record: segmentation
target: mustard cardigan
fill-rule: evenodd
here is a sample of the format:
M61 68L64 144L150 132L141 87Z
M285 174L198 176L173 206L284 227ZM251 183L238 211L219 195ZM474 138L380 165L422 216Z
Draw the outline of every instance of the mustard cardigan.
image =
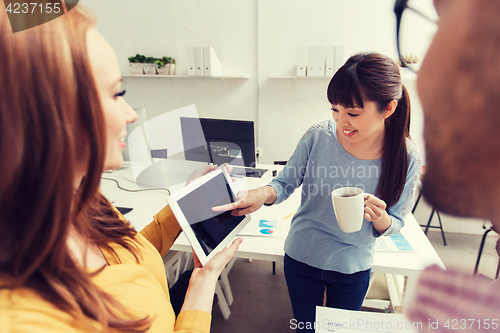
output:
M148 332L210 332L211 316L208 312L194 310L181 312L176 320L170 301L169 293L162 256L166 254L180 233L180 228L170 208L167 206L154 216L154 221L137 234L136 239L142 258L138 264L135 258L129 251L117 244L112 245L122 263L112 254L102 249L104 255L109 264L102 272L92 278L93 282L103 290L112 295L132 313L137 314L137 318L141 318L147 315L154 319ZM20 289L14 290L0 289L0 333L21 332L86 332L85 328L66 313L58 309L29 289Z

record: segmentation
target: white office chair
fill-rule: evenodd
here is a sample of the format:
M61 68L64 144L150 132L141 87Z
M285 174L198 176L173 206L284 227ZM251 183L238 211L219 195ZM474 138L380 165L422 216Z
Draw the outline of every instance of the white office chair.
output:
M486 240L486 236L487 236L489 232L493 231L498 234L498 233L494 227L492 226L487 229L483 224L483 228L486 229L482 237L476 261L473 273L474 276L478 275L478 272L479 264L482 254L484 245ZM498 279L500 272L500 239L498 239L496 243L496 251L499 257L499 261L497 267L496 273L495 275L495 279Z
M184 269L181 269L183 252L174 251L170 251L163 257L163 261L167 277L168 288L172 287L173 285L178 279L181 273L184 272Z

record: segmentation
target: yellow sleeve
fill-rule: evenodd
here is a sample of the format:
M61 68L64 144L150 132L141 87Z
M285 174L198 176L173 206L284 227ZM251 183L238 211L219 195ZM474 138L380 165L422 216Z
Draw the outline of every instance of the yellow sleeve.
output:
M209 333L211 324L211 314L207 312L203 311L195 310L180 312L175 323L174 332L179 333Z
M0 332L5 333L29 333L33 332L40 333L85 333L89 331L89 327L79 322L70 315L56 308L51 304L40 298L30 291L26 291L26 295L19 295L19 292L13 292L9 290L0 291ZM171 316L162 311L162 316L154 320L148 332L179 333L209 333L211 324L211 316L208 312L196 310L181 312L174 324L174 314L170 307ZM90 321L88 322L99 331L100 326L96 322ZM122 301L118 297L117 301Z
M66 323L53 318L49 318L30 313L25 313L26 318L21 322L17 321L13 322L8 318L4 321L0 322L0 332L17 333L37 332L38 333L80 333L89 332L84 328L80 327L80 329ZM78 324L75 321L74 324Z
M89 328L76 320L70 315L58 309L53 305L40 298L34 291L24 289L11 291L13 290L0 290L0 332L13 333L25 333L29 332L46 333L81 333L88 332ZM91 324L97 328L100 326L94 322Z
M140 231L140 234L146 238L159 252L162 257L168 252L178 236L181 233L181 229L173 213L168 205L154 216L154 220L148 225Z

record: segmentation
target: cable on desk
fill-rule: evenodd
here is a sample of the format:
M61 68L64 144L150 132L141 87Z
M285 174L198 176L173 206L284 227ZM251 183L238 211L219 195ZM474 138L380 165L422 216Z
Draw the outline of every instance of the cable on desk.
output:
M124 176L122 173L118 172L121 169L112 169L114 170L110 170L103 172L105 173L109 173L113 174L113 173L119 176L125 180L131 183L136 184L135 180L132 180Z
M168 192L168 196L169 195L171 194L170 190L165 188L166 189L135 189L137 190L128 189L121 187L118 181L115 179L103 177L100 178L102 179L114 181L119 189L129 192L133 192L150 191L158 190L162 191L164 190Z

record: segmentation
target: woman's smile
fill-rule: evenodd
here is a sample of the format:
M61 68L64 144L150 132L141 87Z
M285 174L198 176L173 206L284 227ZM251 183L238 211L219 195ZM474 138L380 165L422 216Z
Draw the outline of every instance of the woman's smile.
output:
M126 148L125 137L122 137L122 138L118 140L118 143L122 148Z
M350 137L354 136L357 132L357 130L350 130L344 129L343 132L345 136Z

